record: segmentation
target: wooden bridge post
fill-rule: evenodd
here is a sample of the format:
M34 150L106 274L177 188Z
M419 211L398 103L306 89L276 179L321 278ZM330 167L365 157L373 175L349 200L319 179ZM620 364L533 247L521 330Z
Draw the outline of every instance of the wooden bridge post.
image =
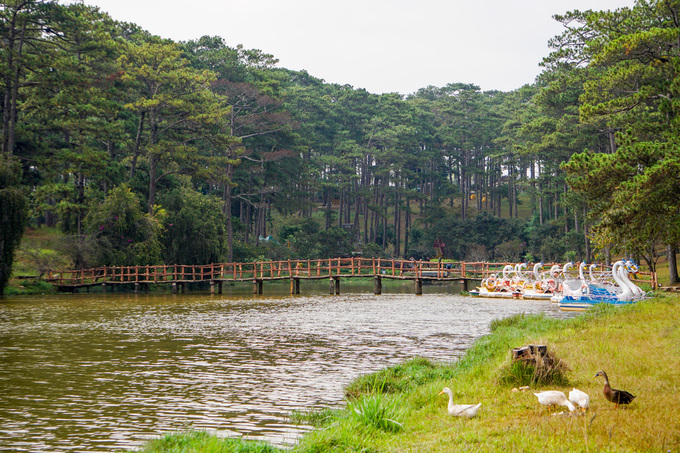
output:
M220 294L221 296L223 289L223 283L224 282L220 281L218 283L218 294Z
M210 282L210 292L211 296L215 294L215 282L216 281L212 280Z
M418 278L416 278L415 281L415 294L418 295L422 295L422 279Z
M340 294L340 278L341 277L337 276L336 277L332 277L329 279L330 283L330 294L333 295L333 294L338 295Z
M134 283L134 293L137 294L138 294L139 290L139 283Z
M298 278L290 278L290 294L292 295L296 294L300 294L300 279Z
M377 295L381 295L382 289L382 284L381 277L377 275L374 278L374 294Z
M172 284L172 292L173 294L177 294L177 284L178 283L174 282Z
M253 294L255 295L259 295L263 294L263 280L258 279L254 279L253 282Z

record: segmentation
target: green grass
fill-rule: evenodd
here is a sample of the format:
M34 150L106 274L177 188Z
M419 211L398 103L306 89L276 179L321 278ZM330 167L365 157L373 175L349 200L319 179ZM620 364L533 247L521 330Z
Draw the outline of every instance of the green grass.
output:
M348 403L344 409L322 411L318 417L318 428L305 435L292 451L299 452L355 451L374 452L443 452L456 451L591 452L679 451L680 447L680 312L680 296L664 295L653 299L622 307L600 305L578 317L562 320L541 316L519 315L493 322L490 334L478 340L457 363L436 364L419 357L359 379L347 387ZM565 367L559 379L549 380L545 383L531 383L531 391L516 391L516 381L503 379L504 374L511 365L510 350L527 344L546 344L553 355L564 362ZM568 394L573 386L591 395L591 405L586 415L552 416L538 403L532 391L561 390ZM638 396L631 405L617 409L602 396L603 381L594 375L601 369L607 372L614 387L626 390ZM451 388L456 403L483 403L478 417L469 420L450 417L446 412L447 398L437 395L443 387ZM157 447L144 452L177 451L214 451L210 450L165 450Z
M406 408L402 403L401 399L380 394L370 394L349 402L347 409L351 420L356 423L356 426L361 429L372 429L387 432L398 432L404 429L402 422L406 414Z
M156 452L175 453L271 453L284 451L263 442L245 441L238 439L226 439L215 436L203 431L192 431L186 432L168 434L158 439L151 441L146 444L138 451L142 453L152 453Z
M9 285L5 290L5 295L8 296L25 295L48 294L55 293L57 292L54 286L48 283L42 281L26 280L15 280L12 285Z

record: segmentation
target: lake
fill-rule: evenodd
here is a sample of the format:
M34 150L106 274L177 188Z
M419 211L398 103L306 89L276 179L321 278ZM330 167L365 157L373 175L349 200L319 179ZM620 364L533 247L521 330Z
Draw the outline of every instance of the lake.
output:
M454 362L478 337L488 333L490 321L518 313L543 313L558 317L572 316L548 301L486 299L461 296L454 285L424 285L422 297L411 294L413 283L385 285L381 296L372 295L372 283L344 284L340 295L328 295L328 282L302 282L302 295L287 295L288 284L264 285L264 295L253 296L251 286L227 287L221 296L203 292L180 294L71 294L4 298L0 302L0 451L110 451L135 448L151 438L176 430L201 429L221 435L266 440L278 446L291 446L308 427L291 424L286 417L292 411L343 405L343 387L358 377L418 356L444 363Z

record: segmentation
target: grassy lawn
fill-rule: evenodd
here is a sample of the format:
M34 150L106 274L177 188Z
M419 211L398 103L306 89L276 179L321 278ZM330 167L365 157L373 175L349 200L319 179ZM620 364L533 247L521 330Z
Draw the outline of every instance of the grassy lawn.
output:
M680 295L664 295L654 299L623 307L602 306L573 319L560 320L539 316L516 316L492 323L492 333L478 340L459 362L447 365L434 364L424 359L416 359L359 379L347 386L348 408L294 416L317 424L318 428L305 436L294 451L307 452L340 451L440 452L461 451L583 452L678 451L680 446ZM546 344L551 352L567 366L553 378L553 383L532 383L530 375L516 373L511 365L510 349L527 344ZM564 415L550 415L546 407L539 405L533 391L552 389L567 392L576 387L590 394L590 408L584 416L564 410ZM456 403L483 403L479 415L471 420L450 417L446 412L447 397L437 395L444 386L452 389ZM616 408L602 396L603 380L595 375L600 369L607 372L613 387L626 390L637 396L631 405ZM153 448L143 451L247 451L243 450L210 450L194 444L193 449L177 450ZM512 391L525 383L532 387L527 391Z

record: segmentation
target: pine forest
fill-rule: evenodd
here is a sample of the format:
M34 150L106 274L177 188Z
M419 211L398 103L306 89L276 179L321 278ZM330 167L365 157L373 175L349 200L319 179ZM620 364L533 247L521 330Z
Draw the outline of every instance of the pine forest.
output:
M633 7L607 11L575 11L554 17L565 31L549 41L551 51L541 63L542 71L535 81L512 92L484 91L474 84L452 82L442 87L426 86L411 94L375 94L347 85L330 84L306 72L280 68L276 57L211 35L180 43L154 36L136 24L120 22L99 9L82 3L63 4L46 0L4 0L0 7L0 90L3 96L0 172L0 288L9 280L14 256L26 228L53 228L62 234L62 268L182 263L189 264L356 256L479 261L519 261L608 260L614 255L634 256L654 271L660 258L668 259L671 282L677 281L675 258L680 238L680 0L638 0Z

